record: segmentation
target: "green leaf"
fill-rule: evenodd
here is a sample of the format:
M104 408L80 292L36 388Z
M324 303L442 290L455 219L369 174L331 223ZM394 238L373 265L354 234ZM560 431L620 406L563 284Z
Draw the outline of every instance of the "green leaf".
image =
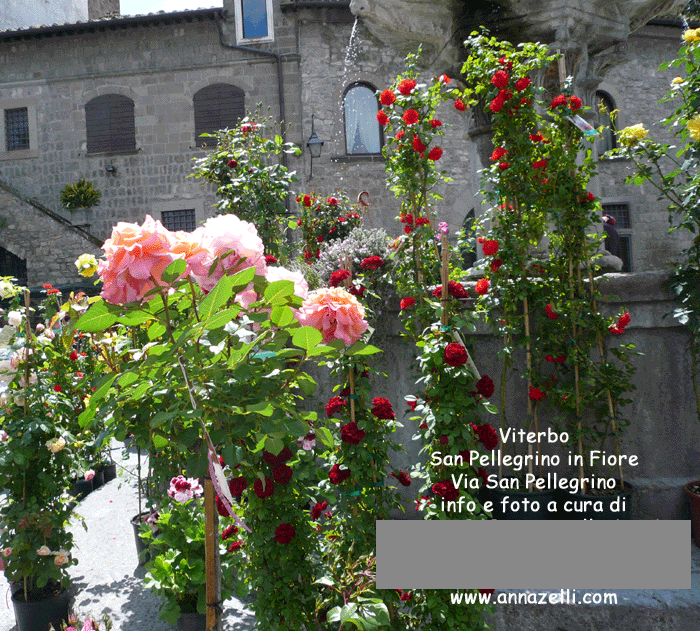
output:
M237 275L233 276L223 276L216 285L206 297L201 302L199 310L199 314L202 321L207 321L232 297L234 281Z
M283 305L274 306L270 315L270 319L273 325L280 327L287 327L295 320L293 312L289 306Z
M264 297L269 304L276 305L284 304L286 297L294 294L294 283L289 280L278 280L271 283L265 288Z
M358 341L355 343L345 351L345 354L350 356L354 355L365 356L371 355L382 352L380 349L372 345L368 345Z
M166 447L168 444L168 439L158 434L152 434L152 440L153 444L156 450L159 451Z
M118 318L118 322L128 325L136 325L141 324L154 319L153 315L143 311L139 309L138 311L129 311Z
M154 340L163 335L166 331L166 327L163 323L159 322L155 322L149 326L147 330L147 333L149 340Z
M315 431L316 437L325 445L331 449L334 445L334 441L333 436L327 428L323 427L317 427Z
M138 375L132 372L122 373L118 380L119 387L126 387L138 380Z
M118 375L118 373L113 373L104 377L100 384L92 394L92 398L97 401L103 398L111 386Z
M268 417L272 415L274 411L273 406L268 402L263 401L246 407L246 413L252 413L252 412Z
M240 313L241 305L234 305L234 306L214 314L213 316L203 323L203 327L208 330L215 329L224 326L233 320Z
M292 336L292 341L294 345L307 351L317 345L323 340L323 336L319 331L312 327L308 326L304 326L294 332Z
M170 285L176 281L181 276L186 272L187 265L184 259L177 259L169 264L163 272L161 277L164 282Z
M103 331L113 325L117 320L117 315L111 311L104 301L100 300L91 306L79 319L77 325L78 329L85 332L98 332Z

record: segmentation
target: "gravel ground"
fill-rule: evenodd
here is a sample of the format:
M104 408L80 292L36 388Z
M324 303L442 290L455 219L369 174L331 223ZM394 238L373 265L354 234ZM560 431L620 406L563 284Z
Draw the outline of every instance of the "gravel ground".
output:
M121 448L114 452L114 459L124 467L119 476L87 496L76 508L76 512L85 518L87 532L77 523L72 526L77 548L73 551L80 563L71 570L75 611L82 615L91 613L98 616L106 612L114 622L114 631L171 631L175 628L157 617L161 599L143 587L144 569L138 566L134 537L130 520L138 511L137 487L135 474L136 464L136 453L128 453L128 460L120 461ZM254 615L242 602L234 598L225 603L223 628L227 631L254 631ZM0 574L0 631L17 631L7 580Z

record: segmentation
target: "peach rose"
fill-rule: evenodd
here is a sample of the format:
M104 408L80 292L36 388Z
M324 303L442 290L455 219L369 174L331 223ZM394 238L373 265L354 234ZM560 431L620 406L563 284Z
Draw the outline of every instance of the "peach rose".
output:
M166 267L174 260L185 255L176 256L171 249L175 240L172 233L165 228L160 222L147 215L142 227L134 223L119 222L113 229L111 237L102 246L106 258L98 264L98 273L104 284L101 294L106 301L115 304L122 304L142 299L146 293L156 286L161 286L161 276Z
M252 223L241 220L233 214L215 216L207 220L203 227L203 244L209 250L210 264L218 257L222 257L212 274L195 274L195 278L201 287L206 291L211 291L223 275L227 273L235 273L250 267L255 267L256 274L264 276L267 268L264 256L264 247L255 227Z
M295 289L294 294L304 299L308 298L308 286L307 282L301 273L297 271L292 271L280 266L276 266L274 267L268 267L266 277L269 283L280 280L289 280L294 282Z
M302 325L312 326L323 333L323 340L327 343L335 339L341 339L348 347L358 340L368 327L368 324L364 318L365 312L364 308L352 294L341 288L322 288L311 293L297 314L297 318Z
M203 228L198 228L192 232L178 231L172 234L173 239L171 247L171 252L178 258L183 258L187 264L187 273L191 273L193 277L202 276L206 276L211 265L212 259L209 251L204 244L204 238L205 234Z

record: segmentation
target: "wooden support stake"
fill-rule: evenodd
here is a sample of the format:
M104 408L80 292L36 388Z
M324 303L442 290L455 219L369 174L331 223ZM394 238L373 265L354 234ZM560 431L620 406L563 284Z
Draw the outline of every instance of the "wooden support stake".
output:
M205 503L205 552L206 574L206 631L222 631L221 616L221 579L219 567L218 522L218 515L215 503L215 492L211 478L207 474L204 481Z

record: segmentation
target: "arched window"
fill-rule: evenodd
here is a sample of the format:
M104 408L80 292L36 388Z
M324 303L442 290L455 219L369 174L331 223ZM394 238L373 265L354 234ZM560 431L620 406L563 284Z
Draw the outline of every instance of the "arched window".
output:
M193 98L196 145L201 147L205 144L209 146L216 146L216 138L200 138L201 133L213 133L219 130L235 127L245 114L245 92L234 85L218 83L203 88L196 93Z
M476 237L474 233L475 215L475 210L473 207L467 214L462 224L462 232L459 238L459 249L464 269L468 269L473 267L477 260L476 249L477 244Z
M349 86L344 94L343 101L345 125L346 153L352 155L365 155L380 154L383 143L382 131L376 117L379 105L375 94L377 89L367 84L358 82Z
M136 151L135 133L134 103L130 98L117 94L108 94L91 99L85 106L87 142L87 153Z
M600 155L616 147L616 130L614 118L612 113L616 108L615 104L611 96L607 93L599 90L596 94L596 105L598 112L598 124L603 126L602 137L599 141L599 146L598 153Z

